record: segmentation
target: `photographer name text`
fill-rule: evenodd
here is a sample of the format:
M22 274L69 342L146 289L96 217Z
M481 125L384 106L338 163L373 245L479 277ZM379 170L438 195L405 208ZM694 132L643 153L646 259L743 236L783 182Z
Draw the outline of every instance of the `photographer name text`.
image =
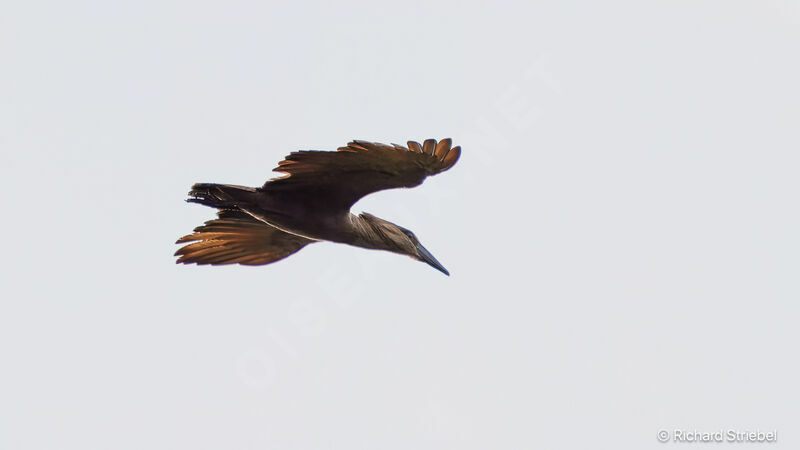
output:
M712 431L706 431L679 429L668 430L664 429L658 431L657 437L660 442L693 443L717 443L721 442L738 443L772 443L777 442L777 430L747 430L723 429Z

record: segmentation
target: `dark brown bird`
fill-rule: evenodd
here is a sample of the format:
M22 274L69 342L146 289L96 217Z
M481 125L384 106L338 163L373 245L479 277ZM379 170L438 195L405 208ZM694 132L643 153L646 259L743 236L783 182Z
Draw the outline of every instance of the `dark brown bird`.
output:
M460 154L460 147L451 148L451 138L437 142L430 138L422 144L409 140L407 148L396 144L388 145L355 140L335 151L300 151L291 153L273 170L287 175L267 181L261 188L206 183L194 184L187 201L218 208L218 218L194 229L194 233L181 238L175 243L190 243L176 251L177 263L263 265L285 258L311 243L324 240L366 248L384 250L406 255L426 263L448 275L448 271L423 247L412 231L367 213L356 215L350 213L351 206L359 199L371 193L387 189L418 186L428 176L443 172L455 164Z

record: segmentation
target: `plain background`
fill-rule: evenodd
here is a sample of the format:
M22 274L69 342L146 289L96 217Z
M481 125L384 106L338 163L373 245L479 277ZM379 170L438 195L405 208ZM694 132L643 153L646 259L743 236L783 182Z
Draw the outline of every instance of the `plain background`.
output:
M667 448L656 440L657 430L779 430L779 443L738 445L749 448L800 448L799 264L800 6L797 1L557 2L382 2L13 1L0 5L0 180L2 184L0 354L0 449L378 449ZM298 149L333 149L353 139L395 142L450 137L464 149L458 166L416 189L377 193L355 206L412 229L452 274L451 278L407 257L325 243L312 245L281 263L263 267L203 267L174 265L174 240L213 216L213 210L182 202L191 183L203 181L260 186L283 155Z

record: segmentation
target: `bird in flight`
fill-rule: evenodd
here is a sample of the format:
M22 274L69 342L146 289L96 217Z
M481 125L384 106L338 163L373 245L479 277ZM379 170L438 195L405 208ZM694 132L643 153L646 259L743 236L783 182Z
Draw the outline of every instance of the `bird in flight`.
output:
M299 151L291 153L273 170L286 175L268 181L260 188L221 184L199 183L192 186L187 202L198 203L218 209L218 218L206 222L192 233L177 240L176 244L186 244L176 252L177 263L221 265L225 264L264 265L280 260L315 242L328 241L370 249L384 250L409 256L430 265L445 274L450 274L419 241L412 231L367 213L352 214L349 209L359 199L371 193L387 189L418 186L428 176L443 172L455 164L460 154L460 147L451 148L451 138L440 140L428 139L422 144L409 140L407 148L396 144L389 145L356 140L334 151Z

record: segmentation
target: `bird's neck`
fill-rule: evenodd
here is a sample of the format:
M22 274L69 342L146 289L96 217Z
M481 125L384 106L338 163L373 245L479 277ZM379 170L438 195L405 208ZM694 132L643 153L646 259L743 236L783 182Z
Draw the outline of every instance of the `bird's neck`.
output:
M370 220L383 220L371 215L371 219L364 218L364 214L360 215L350 214L347 221L349 244L364 248L373 249L394 251L394 249L386 240L375 228L370 222Z

